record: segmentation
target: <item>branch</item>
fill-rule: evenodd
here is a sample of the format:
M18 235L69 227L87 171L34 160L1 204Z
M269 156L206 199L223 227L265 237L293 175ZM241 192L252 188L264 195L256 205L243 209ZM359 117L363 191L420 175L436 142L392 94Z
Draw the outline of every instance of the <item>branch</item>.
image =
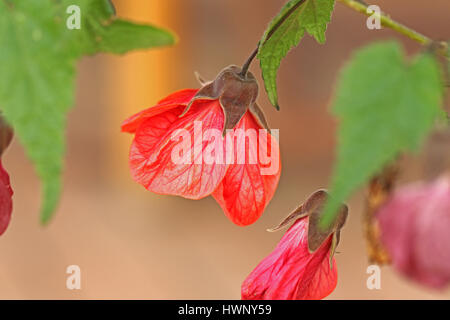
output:
M438 42L400 23L395 21L385 14L381 13L380 20L382 25L398 32L423 45L430 46L434 43L438 43L439 51L442 55L446 51L447 47L447 42ZM368 16L372 16L372 14L367 12L368 6L364 4L360 1L354 0L337 0L345 5L359 12Z

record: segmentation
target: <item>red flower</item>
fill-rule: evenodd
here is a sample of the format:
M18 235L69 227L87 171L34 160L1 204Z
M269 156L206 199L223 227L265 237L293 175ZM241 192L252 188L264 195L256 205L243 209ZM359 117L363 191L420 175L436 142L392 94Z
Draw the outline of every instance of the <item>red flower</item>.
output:
M3 167L2 163L0 158L0 235L2 235L6 230L9 224L11 218L12 208L12 198L13 192L10 183L9 175ZM13 131L7 124L0 115L0 157L9 145L12 139L13 135Z
M12 208L12 198L13 192L10 183L9 175L8 174L3 167L0 160L0 235L2 235L6 230L9 224L11 218Z
M443 288L450 284L450 238L449 234L450 226L450 178L445 176L430 184L414 184L399 189L385 205L378 211L377 218L380 226L382 242L389 253L394 268L407 277L423 285L434 288Z
M347 207L343 206L335 222L326 230L319 229L319 223L324 201L326 197L326 191L317 191L306 202L295 211L283 222L275 230L286 225L292 220L297 219L282 238L274 251L259 264L243 282L241 290L242 299L249 300L317 300L326 297L335 289L337 282L337 272L334 251L339 241L340 229L343 225L347 216Z
M238 225L249 225L258 219L271 199L277 186L280 174L279 151L277 141L269 134L260 134L260 129L267 129L267 124L263 114L255 102L258 90L256 81L250 73L245 77L240 76L238 67L230 67L223 70L216 80L205 85L200 90L188 89L177 92L160 101L157 105L134 115L123 123L122 131L135 134L131 148L129 160L132 177L149 190L156 193L176 195L191 199L200 199L212 194L231 221ZM251 138L252 134L244 135L249 132L258 134L256 139ZM238 161L244 153L246 161ZM267 155L272 161L267 164ZM270 167L274 170L265 173ZM234 147L230 150L230 143Z

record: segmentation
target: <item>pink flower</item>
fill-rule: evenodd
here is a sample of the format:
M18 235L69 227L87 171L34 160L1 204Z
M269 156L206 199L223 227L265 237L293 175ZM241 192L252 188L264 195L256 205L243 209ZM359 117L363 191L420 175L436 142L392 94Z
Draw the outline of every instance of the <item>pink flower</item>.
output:
M404 187L395 192L391 199L381 208L377 215L381 232L381 240L391 257L393 265L399 272L408 278L428 287L437 288L443 288L449 284L450 280L450 179L447 175L429 184L415 184Z
M324 202L326 195L325 191L317 191L308 200L288 217L277 229L284 226L293 220L297 219L282 238L274 251L265 258L250 274L243 283L241 290L242 299L249 300L317 300L328 296L335 288L337 284L337 272L336 263L333 255L339 240L340 229L345 222L347 215L347 207L343 206L335 222L326 230L319 229L319 223Z

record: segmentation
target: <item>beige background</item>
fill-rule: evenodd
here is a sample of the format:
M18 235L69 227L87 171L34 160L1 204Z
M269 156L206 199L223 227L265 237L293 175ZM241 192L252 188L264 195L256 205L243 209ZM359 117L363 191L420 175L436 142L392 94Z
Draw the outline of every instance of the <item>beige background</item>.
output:
M242 64L257 42L269 20L282 6L284 0L115 0L119 15L167 27L177 32L180 38L178 45L171 48L129 54L123 57L104 55L83 59L79 65L76 105L69 115L68 132L68 146L63 197L58 212L48 227L38 225L38 210L40 202L40 184L17 139L5 156L5 165L11 175L15 192L13 219L9 229L0 239L0 298L52 298L75 299L85 298L168 299L239 299L241 282L260 260L272 250L282 233L269 234L264 230L277 223L316 189L327 185L331 171L335 144L334 136L335 122L328 112L338 71L354 49L377 39L399 38L411 54L421 49L417 44L388 30L370 31L366 29L364 17L338 3L323 47L308 37L283 62L279 75L281 113L273 110L262 91L259 100L274 128L280 128L283 169L278 191L261 219L252 226L245 228L235 226L229 222L213 199L191 201L175 197L154 195L133 182L128 173L127 152L132 136L120 133L120 123L126 116L151 105L174 90L197 86L193 73L196 69L207 78L213 78L220 69L229 64ZM366 288L366 258L360 223L363 191L359 191L350 201L351 216L344 230L337 256L339 283L330 299L389 299L450 298L450 291L440 293L423 289L404 280L387 267L382 269L382 290L372 292ZM450 39L450 1L391 0L387 1L372 1L399 20L434 38ZM72 264L80 265L82 273L82 291L70 291L65 288L66 267ZM251 68L260 80L260 72L256 62ZM420 175L420 164L413 167Z

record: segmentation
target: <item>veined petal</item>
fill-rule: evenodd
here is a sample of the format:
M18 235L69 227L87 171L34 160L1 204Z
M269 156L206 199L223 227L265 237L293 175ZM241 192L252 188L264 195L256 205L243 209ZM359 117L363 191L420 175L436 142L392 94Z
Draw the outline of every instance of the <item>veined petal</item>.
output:
M219 102L215 101L196 101L188 112L183 117L179 117L185 106L179 106L168 111L153 116L147 119L139 126L132 144L130 154L130 165L133 178L149 190L161 194L177 195L192 199L200 199L212 193L226 174L226 161L206 163L203 158L204 149L212 147L224 156L225 155L223 139L221 135L224 121L224 117Z
M322 299L331 293L337 285L337 273L335 260L333 258L333 268L331 268L329 262L331 242L331 235L314 253L310 253L308 249L308 225L309 217L305 217L297 220L293 226L287 231L273 252L262 261L252 272L247 278L242 285L242 299L286 300L301 299Z
M331 253L330 248L325 251L323 250L313 254L314 256L312 260L313 262L309 265L302 281L306 286L299 285L295 296L297 300L319 300L325 298L333 292L337 285L337 266L334 256L332 260L332 267L330 267L330 261L329 257ZM309 280L309 273L313 274L311 280ZM317 262L320 265L316 266ZM329 240L331 243L331 238Z
M10 179L8 174L2 165L0 160L0 236L4 233L8 226L11 218L12 208L12 197L13 193L12 189L10 185Z
M251 114L247 112L243 117L236 127L233 134L233 146L234 164L229 164L227 172L223 180L213 194L214 197L230 220L236 224L242 226L250 225L258 219L273 196L278 183L281 171L281 164L278 144L275 138L269 134L261 134L260 127Z
M144 110L132 116L126 120L122 124L122 132L134 133L141 124L147 119L151 117L181 106L186 106L195 95L198 91L198 89L185 89L176 92L163 99L159 101L157 105Z

